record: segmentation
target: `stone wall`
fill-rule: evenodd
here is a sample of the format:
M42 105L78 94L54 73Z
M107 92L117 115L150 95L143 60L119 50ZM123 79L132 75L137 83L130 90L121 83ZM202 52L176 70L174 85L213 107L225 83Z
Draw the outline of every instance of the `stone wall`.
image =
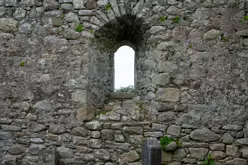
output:
M168 136L175 138L180 145L173 143L169 151L163 152L162 162L172 165L200 164L210 154L214 157L216 164L233 165L246 165L248 157L248 127L247 123L248 89L248 38L247 1L242 0L110 0L0 0L0 122L1 126L0 135L0 164L35 165L48 165L49 162L67 165L110 165L123 164L139 165L141 161L141 146L144 138ZM121 45L130 45L135 51L136 88L138 92L134 95L113 94L113 54Z

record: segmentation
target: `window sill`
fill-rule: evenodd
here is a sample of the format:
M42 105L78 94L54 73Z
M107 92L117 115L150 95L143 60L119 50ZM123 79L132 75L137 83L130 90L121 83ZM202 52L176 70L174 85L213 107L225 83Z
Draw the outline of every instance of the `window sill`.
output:
M118 92L113 92L113 94L112 92L110 96L111 98L112 99L133 99L136 95L133 93Z

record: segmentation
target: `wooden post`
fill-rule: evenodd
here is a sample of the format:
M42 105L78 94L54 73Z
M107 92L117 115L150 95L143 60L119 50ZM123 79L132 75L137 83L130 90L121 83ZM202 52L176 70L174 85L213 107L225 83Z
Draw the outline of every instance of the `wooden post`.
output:
M156 138L149 138L145 140L143 146L143 152L142 165L161 165L161 146Z

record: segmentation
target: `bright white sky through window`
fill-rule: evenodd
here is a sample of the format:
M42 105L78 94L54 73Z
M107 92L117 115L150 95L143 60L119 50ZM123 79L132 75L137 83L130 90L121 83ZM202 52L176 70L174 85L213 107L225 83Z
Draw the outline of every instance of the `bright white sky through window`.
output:
M131 47L127 46L123 46L119 48L115 54L114 58L115 68L115 89L118 89L122 87L126 87L131 85L134 86L134 66L135 54L134 50Z

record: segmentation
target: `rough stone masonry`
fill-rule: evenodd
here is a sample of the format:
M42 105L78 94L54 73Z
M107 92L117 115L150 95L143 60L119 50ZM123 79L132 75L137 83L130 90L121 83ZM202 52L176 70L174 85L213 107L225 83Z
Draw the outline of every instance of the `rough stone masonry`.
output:
M148 137L159 138L166 135L177 139L182 144L177 147L172 143L169 151L162 152L162 163L170 165L192 165L201 164L211 153L216 165L247 165L248 155L248 21L248 0L97 0L0 0L0 141L0 165L124 165L140 165L143 140ZM113 94L113 75L114 71L113 54L122 45L130 45L136 52L135 63L136 95Z

